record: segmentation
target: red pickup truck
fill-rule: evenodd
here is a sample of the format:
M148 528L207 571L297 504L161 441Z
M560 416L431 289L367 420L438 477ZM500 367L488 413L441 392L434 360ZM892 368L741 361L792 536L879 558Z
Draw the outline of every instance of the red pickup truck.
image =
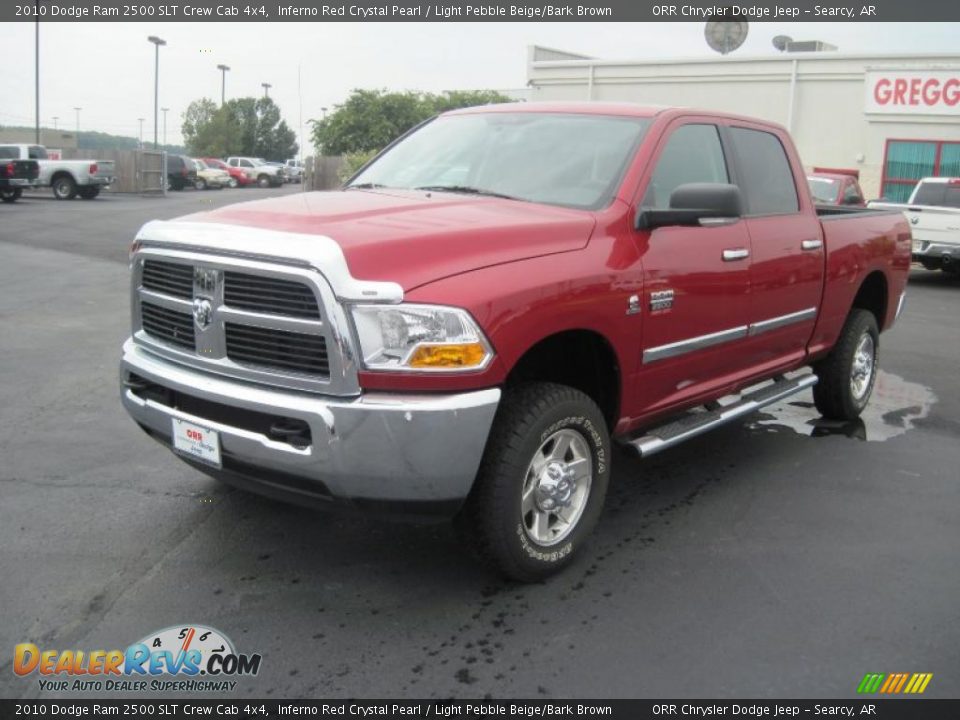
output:
M318 507L341 501L354 507L453 517L466 542L504 574L524 581L544 577L570 562L600 516L611 472L613 441L645 457L812 386L818 410L831 418L855 418L868 402L875 379L879 333L891 327L902 306L911 253L910 229L900 213L837 207L815 210L800 161L785 129L769 123L710 112L590 103L498 105L446 113L394 142L342 189L241 204L142 227L131 249L132 337L124 344L121 371L123 405L145 431L207 474L256 492Z

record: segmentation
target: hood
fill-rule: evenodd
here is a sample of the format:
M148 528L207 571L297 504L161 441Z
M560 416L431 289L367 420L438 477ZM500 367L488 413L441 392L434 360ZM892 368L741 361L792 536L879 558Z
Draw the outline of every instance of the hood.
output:
M429 282L487 266L582 248L586 245L595 224L594 216L588 212L494 198L421 191L354 190L304 193L234 205L181 218L188 221L234 225L332 238L340 246L352 276L361 280L396 282L407 291Z

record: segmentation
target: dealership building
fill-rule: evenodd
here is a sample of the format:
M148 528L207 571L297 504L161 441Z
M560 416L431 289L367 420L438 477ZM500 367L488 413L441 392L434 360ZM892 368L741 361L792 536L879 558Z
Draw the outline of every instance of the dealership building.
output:
M653 60L604 60L533 45L528 51L528 98L532 101L624 101L644 104L682 106L737 113L778 122L790 130L808 170L816 167L857 171L867 198L883 197L904 202L920 177L932 176L960 176L960 54L846 54L836 51L784 52L758 57L718 56L698 58Z

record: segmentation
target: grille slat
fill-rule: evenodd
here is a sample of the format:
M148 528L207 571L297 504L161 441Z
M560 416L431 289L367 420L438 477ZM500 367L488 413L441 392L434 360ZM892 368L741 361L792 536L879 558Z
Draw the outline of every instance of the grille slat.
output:
M234 323L225 323L227 355L234 362L264 366L272 366L314 375L329 375L329 365L325 338L319 336L273 329L242 325Z
M141 318L144 331L158 339L183 348L195 350L194 326L192 316L174 311L142 300L141 305Z
M154 260L146 260L143 265L141 281L142 286L147 289L184 298L191 298L193 293L193 266Z
M267 313L288 315L294 317L319 320L321 316L317 302L312 290L306 285L298 282L252 275L227 270L224 274L224 304L235 308Z

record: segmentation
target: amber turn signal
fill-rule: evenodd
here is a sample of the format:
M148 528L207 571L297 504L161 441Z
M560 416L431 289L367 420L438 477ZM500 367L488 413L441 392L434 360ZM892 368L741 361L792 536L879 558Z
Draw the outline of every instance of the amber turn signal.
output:
M468 368L482 365L487 356L487 351L480 342L473 343L430 345L420 345L413 352L407 362L408 367L425 369L436 368Z

